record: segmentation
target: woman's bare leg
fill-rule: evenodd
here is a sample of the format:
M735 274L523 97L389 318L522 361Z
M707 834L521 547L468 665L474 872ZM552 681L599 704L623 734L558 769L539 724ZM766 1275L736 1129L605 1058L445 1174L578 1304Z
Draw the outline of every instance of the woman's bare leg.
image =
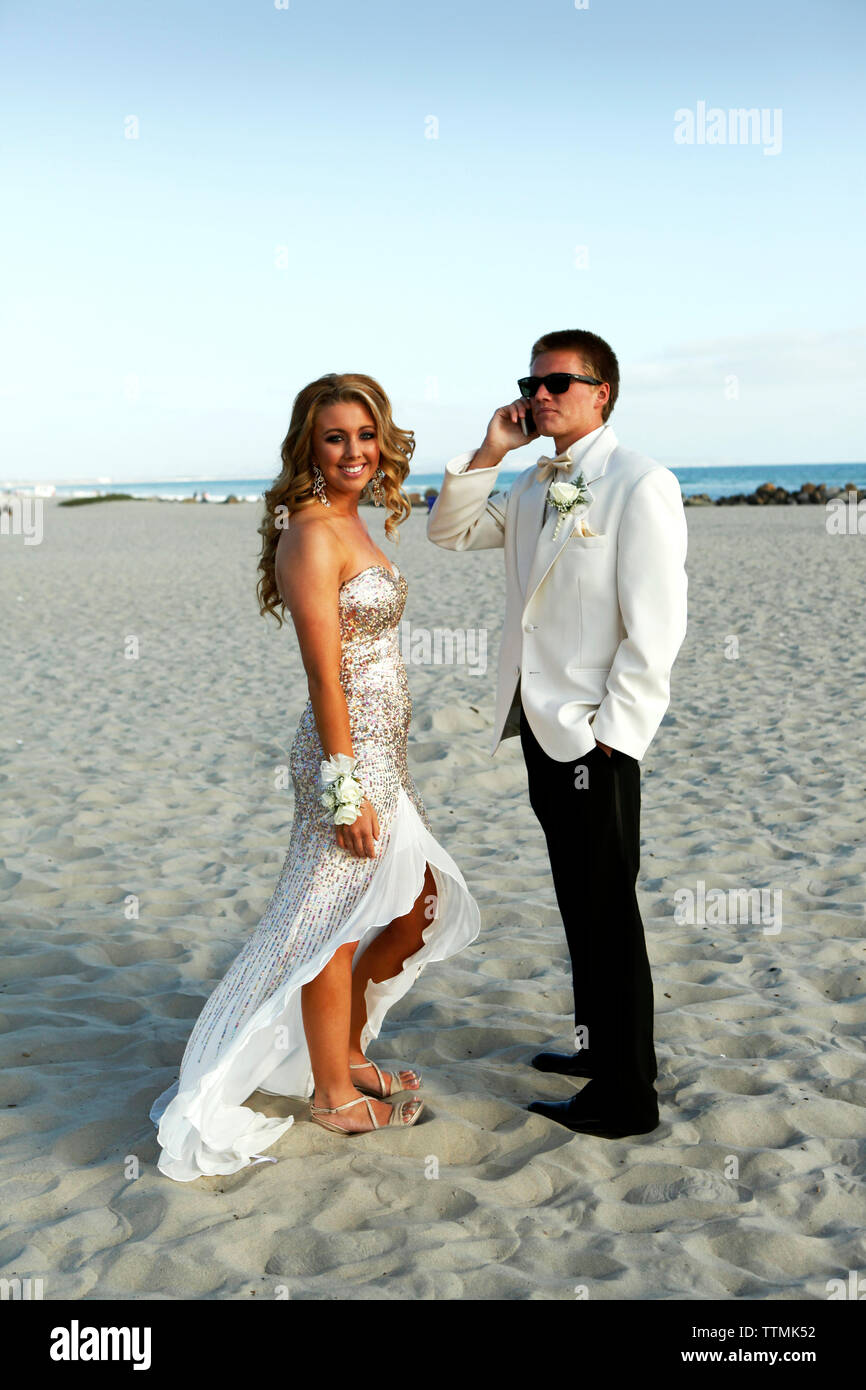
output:
M409 912L395 919L374 939L357 960L351 979L351 1012L348 1041L348 1062L361 1063L364 1059L360 1044L362 1031L367 1021L365 993L369 981L380 983L399 974L406 959L416 953L423 943L423 933L435 914L436 900L436 886L430 866L426 863L424 881L421 892ZM400 1071L400 1089L416 1089L418 1084L411 1071ZM376 1074L371 1067L367 1072L355 1072L356 1077L360 1076L364 1085L377 1086Z
M340 947L318 976L301 989L302 1014L315 1085L313 1103L317 1106L332 1108L359 1097L349 1070L349 1038L352 1004L352 959L357 945L357 941ZM334 1120L348 1131L371 1129L367 1105L362 1104L342 1113ZM379 1124L386 1125L393 1107L374 1098L371 1102Z

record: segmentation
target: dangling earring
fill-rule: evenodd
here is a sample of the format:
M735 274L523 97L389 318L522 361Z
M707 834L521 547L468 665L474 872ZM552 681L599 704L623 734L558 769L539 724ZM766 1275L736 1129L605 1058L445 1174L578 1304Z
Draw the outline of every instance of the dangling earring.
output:
M313 490L314 494L323 505L331 507L331 504L326 495L324 475L314 460L312 467L314 475Z
M373 501L375 506L383 506L385 501L383 483L385 476L384 471L380 466L376 472L373 479Z

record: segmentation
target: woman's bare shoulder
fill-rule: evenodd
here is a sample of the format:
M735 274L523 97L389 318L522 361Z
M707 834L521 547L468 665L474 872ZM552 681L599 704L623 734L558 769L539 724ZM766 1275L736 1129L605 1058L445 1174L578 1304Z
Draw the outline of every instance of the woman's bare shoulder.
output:
M293 515L279 537L275 558L275 567L278 580L284 581L286 587L302 573L306 581L321 579L326 581L337 578L343 561L343 546L327 518L305 511Z

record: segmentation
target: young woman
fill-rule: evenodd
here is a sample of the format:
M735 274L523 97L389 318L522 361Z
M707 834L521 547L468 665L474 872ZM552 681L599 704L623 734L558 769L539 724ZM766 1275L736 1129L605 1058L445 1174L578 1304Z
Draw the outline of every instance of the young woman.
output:
M291 749L295 817L282 873L261 922L203 1008L186 1047L178 1081L156 1101L150 1113L158 1128L161 1172L179 1181L238 1171L284 1134L293 1119L270 1118L242 1104L254 1091L311 1097L311 1119L342 1135L415 1123L421 1112L419 1073L406 1064L387 1072L365 1054L390 1007L406 993L424 966L459 951L479 933L480 914L456 864L436 840L406 762L411 703L398 637L408 582L374 544L358 511L363 495L388 508L384 532L392 540L411 509L402 489L415 443L412 432L396 427L384 390L367 375L332 373L306 386L297 396L282 452L282 472L266 496L258 590L261 614L291 612L310 691Z

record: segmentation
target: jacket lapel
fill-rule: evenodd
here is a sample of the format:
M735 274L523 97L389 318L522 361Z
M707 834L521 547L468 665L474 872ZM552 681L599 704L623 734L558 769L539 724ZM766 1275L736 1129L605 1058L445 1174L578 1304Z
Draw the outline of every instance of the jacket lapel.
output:
M518 567L518 576L522 593L527 594L531 571L540 533L542 529L544 509L549 481L536 476L532 479L520 498L517 517L516 536Z
M553 539L560 513L550 506L547 518L542 521L547 492L551 479L536 479L521 499L517 522L518 566L525 603L528 603L571 536L577 516L588 510L594 500L594 493L587 487L587 505L563 517L558 537ZM607 426L582 459L570 472L561 476L561 481L571 481L582 473L587 485L603 476L610 458L618 442L611 427Z

